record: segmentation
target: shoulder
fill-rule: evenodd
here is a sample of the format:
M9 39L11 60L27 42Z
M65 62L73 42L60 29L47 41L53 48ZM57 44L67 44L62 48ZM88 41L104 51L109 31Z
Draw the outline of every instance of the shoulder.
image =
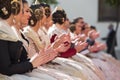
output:
M17 42L12 41L2 40L0 40L0 48L2 52L4 50L5 51L9 49L11 51L15 51L19 49L23 46L23 43L20 41L15 41Z

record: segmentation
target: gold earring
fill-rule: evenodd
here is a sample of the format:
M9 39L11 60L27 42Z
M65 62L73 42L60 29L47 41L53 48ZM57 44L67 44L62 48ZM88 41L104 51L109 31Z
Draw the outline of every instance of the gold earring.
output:
M7 9L4 7L1 9L4 14L5 15L9 14L8 13Z

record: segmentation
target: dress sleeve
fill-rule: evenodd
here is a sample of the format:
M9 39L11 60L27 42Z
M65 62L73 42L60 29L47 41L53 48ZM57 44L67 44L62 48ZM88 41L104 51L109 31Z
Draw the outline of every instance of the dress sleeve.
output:
M21 74L32 70L33 68L32 64L28 61L21 62L15 63L13 64L10 57L8 45L8 41L0 40L0 73L7 75L17 74Z

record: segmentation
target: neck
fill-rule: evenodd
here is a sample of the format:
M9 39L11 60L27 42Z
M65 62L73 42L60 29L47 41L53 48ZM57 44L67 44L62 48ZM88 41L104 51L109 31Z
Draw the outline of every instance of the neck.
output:
M77 35L82 34L79 32L75 31L74 33Z
M45 26L44 26L47 31L48 31L49 27Z
M31 28L36 32L38 32L39 29L41 25L42 24L38 23L33 27Z
M13 24L13 16L11 14L10 18L9 18L6 20L9 25L12 26Z
M20 30L20 25L14 25L14 27L18 30Z
M63 24L61 25L56 23L57 28L64 30L66 30L66 29Z

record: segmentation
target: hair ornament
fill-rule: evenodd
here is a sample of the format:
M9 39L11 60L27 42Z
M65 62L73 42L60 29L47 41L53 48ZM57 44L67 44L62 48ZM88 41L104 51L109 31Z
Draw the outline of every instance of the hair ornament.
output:
M6 15L8 14L8 9L7 11L6 7L4 7L1 9L5 16Z
M40 9L36 9L34 12L35 15L37 20L39 20L43 17L42 8L38 8Z
M45 10L49 9L49 7L45 7Z
M34 21L31 19L30 21L31 25L34 25Z
M35 0L34 4L39 4L41 3L37 0Z
M15 2L19 3L18 2L18 0L12 0L11 3L12 4Z
M33 11L30 7L30 12L33 13Z

